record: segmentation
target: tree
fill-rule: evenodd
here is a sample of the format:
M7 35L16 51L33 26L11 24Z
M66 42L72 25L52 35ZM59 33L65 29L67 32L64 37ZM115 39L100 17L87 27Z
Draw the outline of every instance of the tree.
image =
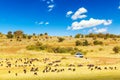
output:
M115 46L113 49L113 50L115 53L119 53L120 49L120 47L119 46Z
M21 38L23 38L23 31L19 30L17 31L15 31L14 34L15 38L17 38L17 41L21 41Z
M2 33L0 31L0 37L2 37Z
M42 32L40 35L41 36L43 36Z
M13 38L13 36L12 31L8 31L7 36L7 38L10 38L8 39Z
M92 42L94 43L92 44L97 45L102 45L104 43L101 41L96 40Z
M28 39L31 39L32 37L32 35L28 35Z
M80 34L76 34L75 37L76 38L80 38L81 35Z
M34 34L33 32L33 36L36 36L35 32Z
M28 38L28 35L27 34L23 34L23 38L26 39Z
M58 37L58 42L63 42L65 39L61 37Z
M77 46L83 45L82 44L78 39L75 43L76 47Z
M86 39L83 43L83 46L88 46L89 44L87 40Z
M48 35L48 33L44 33L44 35Z

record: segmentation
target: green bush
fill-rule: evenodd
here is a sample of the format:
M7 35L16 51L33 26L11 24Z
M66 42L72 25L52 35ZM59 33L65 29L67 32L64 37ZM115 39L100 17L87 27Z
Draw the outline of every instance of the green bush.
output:
M53 47L52 49L54 53L68 53L74 50L73 49L72 47L66 47L68 48L62 47Z
M65 39L61 37L58 37L58 42L63 42Z
M103 49L104 48L99 48L99 51L102 51Z
M103 42L101 41L96 40L92 43L95 45L103 45Z
M74 50L74 53L79 51L79 49L78 48L68 47L52 47L48 45L43 45L42 43L38 42L36 43L34 44L36 45L30 45L26 47L28 51L29 50L44 50L48 52L61 53L72 53Z
M29 50L35 50L36 48L36 46L34 45L30 45L26 47L28 51Z
M76 46L81 46L82 45L82 41L81 43L78 39L75 43Z
M34 46L40 46L44 45L40 42L38 42L34 44L36 45Z
M115 53L119 53L120 49L120 47L119 46L115 46L113 49L113 50Z
M87 40L86 39L83 43L83 46L88 46L89 44Z
M77 34L76 33L75 38L80 38L81 34Z

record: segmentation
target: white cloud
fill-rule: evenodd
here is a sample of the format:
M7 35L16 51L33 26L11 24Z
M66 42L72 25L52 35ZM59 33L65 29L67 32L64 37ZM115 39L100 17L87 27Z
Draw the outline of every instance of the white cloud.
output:
M88 16L83 14L87 12L87 8L86 10L83 6L82 8L80 8L73 14L71 18L74 20L79 19L81 19L86 17Z
M54 0L51 0L51 2L54 2Z
M44 23L47 25L50 23L48 22Z
M66 16L70 16L73 12L72 11L68 11L66 15Z
M82 20L79 22L76 21L72 23L72 25L68 27L71 27L72 30L77 30L87 28L94 27L99 25L103 25L101 24L106 25L110 25L112 22L112 20L107 20L101 19L103 20L90 18L89 20Z
M120 6L117 8L120 9Z
M45 23L42 21L41 22L37 23L41 25Z
M71 30L71 27L69 26L68 25L67 30Z
M103 28L97 29L96 27L94 28L89 30L88 32L91 33L91 32L94 33L106 33L108 31L107 28Z
M52 11L55 6L54 4L54 0L41 0L46 3L47 7L49 12Z
M54 7L53 3L52 5L49 5L48 8L53 8Z
M45 3L50 4L50 2L48 1Z
M50 23L48 22L40 21L42 22L35 22L35 24L42 25L48 25Z
M50 4L52 5L48 5L48 9L50 10L47 11L52 11L54 7L54 4Z
M94 32L99 33L106 33L107 32L107 28L100 28L102 29L98 29Z

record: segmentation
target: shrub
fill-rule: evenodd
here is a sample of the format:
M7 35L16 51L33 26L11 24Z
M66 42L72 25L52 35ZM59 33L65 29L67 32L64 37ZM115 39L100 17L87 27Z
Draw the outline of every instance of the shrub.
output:
M36 45L34 46L40 46L44 45L40 42L38 42L34 44Z
M89 51L82 51L82 54L86 55L88 52Z
M75 43L76 46L81 46L82 45L82 41L81 43L78 39Z
M65 39L61 37L58 37L58 42L63 42Z
M73 51L69 54L74 55L75 55L75 53L77 52Z
M75 51L79 50L79 49L75 47L74 50L77 50Z
M65 57L60 58L63 60L64 59L68 59Z
M99 51L102 51L103 49L104 48L99 48Z
M90 50L90 52L94 52L94 50Z
M101 41L96 40L92 43L95 45L102 45L104 43Z
M26 47L28 51L29 50L35 50L36 48L36 46L34 45L30 45Z
M113 49L113 50L115 53L119 53L120 49L120 47L119 46L115 46Z
M89 44L87 40L86 39L83 43L83 46L88 46Z
M76 38L80 38L81 35L80 34L76 34L75 37Z

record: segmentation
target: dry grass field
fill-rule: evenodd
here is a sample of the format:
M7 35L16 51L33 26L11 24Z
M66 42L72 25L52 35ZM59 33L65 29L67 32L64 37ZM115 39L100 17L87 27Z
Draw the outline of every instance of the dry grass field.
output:
M117 45L120 45L120 41L115 41L111 39L106 40L100 39L106 44L102 45L98 45L94 46L95 45L85 46L76 46L81 50L85 51L88 53L83 57L85 58L78 58L73 55L72 55L69 53L49 53L45 51L43 51L27 50L26 47L28 45L33 44L36 42L32 40L23 40L20 42L14 41L16 40L11 41L8 39L1 39L0 42L0 80L120 80L120 54L113 54L113 47ZM58 43L55 38L55 40L51 40L41 41L43 44L47 44L53 46L61 46L68 47L66 46L75 47L75 43L76 39L66 39L64 42ZM87 39L90 43L91 39Z

